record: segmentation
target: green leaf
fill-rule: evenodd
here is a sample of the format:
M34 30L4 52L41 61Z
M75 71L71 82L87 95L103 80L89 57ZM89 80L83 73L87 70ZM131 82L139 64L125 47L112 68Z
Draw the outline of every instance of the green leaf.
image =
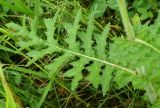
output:
M98 62L93 62L95 63L91 64L92 65L87 68L90 72L91 73L87 76L87 80L88 80L92 83L95 88L98 88L98 86L100 83L101 76L100 73L102 64Z
M152 4L148 2L150 1L149 0L145 1L147 0L142 0L140 1L134 1L133 6L133 7L137 9L137 11L141 14L140 19L143 20L144 20L150 17L151 19L152 17L152 15L150 14L153 14L147 11L152 8Z
M4 7L2 8L8 9L6 10L12 9L12 10L26 14L32 17L33 17L34 14L31 9L30 11L30 8L29 8L24 4L22 0L6 0L8 1L4 0L1 0L0 4Z
M6 51L14 53L16 53L16 51L10 48L0 45L0 49Z
M67 29L68 34L68 38L65 39L65 40L69 45L69 49L73 51L77 51L76 52L79 50L78 47L79 44L76 42L77 36L77 32L79 28L79 24L81 17L81 11L80 9L77 13L77 14L74 21L73 25L69 23L64 24L66 31Z
M85 42L83 43L83 47L85 51L84 51L86 55L91 56L95 55L94 54L94 52L92 46L93 42L92 37L93 33L92 35L94 28L94 13L93 11L89 17L88 25L87 28L86 32L83 36L82 38L84 39L81 41Z
M50 90L52 86L52 82L53 84L52 79L47 85L45 88L45 89L41 97L39 102L38 103L36 107L39 108L40 108L43 103L44 102L46 98L48 93Z
M119 11L118 7L117 2L116 0L108 0L107 3L108 7L114 10Z
M103 16L104 13L107 7L106 0L94 0L93 5L92 3L91 11L94 11L94 15L95 13L94 17L97 18Z
M127 65L118 65L119 61L116 65L113 60L112 62L112 57L115 58L119 56L114 57L114 51L119 51L123 50L119 47L123 42L119 41L115 41L116 44L111 51L111 57L108 58L108 45L107 40L110 28L110 24L106 25L102 33L95 31L96 26L94 23L94 18L95 12L93 11L90 15L88 19L87 28L86 30L81 29L80 23L82 15L81 9L76 14L73 24L65 21L63 25L67 35L60 40L55 33L56 32L56 26L58 14L60 12L56 12L55 17L51 18L44 19L45 26L45 30L42 37L39 36L39 29L36 22L37 18L36 17L31 21L31 25L27 29L25 20L23 20L22 26L17 24L11 24L11 28L15 31L14 35L18 37L19 41L15 42L21 47L17 50L21 51L25 49L27 56L30 58L26 66L28 66L34 63L38 60L42 62L43 58L50 55L54 54L54 57L48 62L43 63L45 70L45 77L49 78L49 81L54 81L58 73L62 73L64 77L68 77L68 78L72 79L71 88L74 92L78 86L79 81L85 80L90 81L92 85L96 88L101 85L102 87L103 95L105 95L109 89L111 80L115 78L112 74L113 70L111 67L118 68L117 70L122 70L120 76L123 72L128 74L135 75L136 73L135 71L124 67ZM40 74L34 71L26 70L21 68L16 71L32 74L41 77L43 73ZM46 89L38 105L41 106L49 90L50 89ZM27 32L24 37L20 29ZM123 53L116 53L121 55L123 58ZM85 69L88 73L82 73ZM126 46L128 47L128 43ZM116 49L119 48L119 50ZM12 69L15 70L17 69Z
M71 69L67 71L63 74L65 78L66 77L73 77L71 85L71 90L73 90L73 91L77 88L78 84L79 81L82 80L83 77L82 72L83 68L84 70L84 64L88 62L88 60L87 60L83 58L79 60L71 63L71 64L74 68Z
M19 72L25 74L29 74L34 75L38 77L43 77L47 78L47 75L41 71L37 72L38 71L34 71L30 69L23 68L23 67L13 66L14 67L9 67L7 68L8 72L12 71L10 72L14 71Z
M6 108L12 108L10 107L15 108L17 108L19 106L18 103L16 103L13 96L14 96L9 86L3 73L2 66L0 63L0 77L3 87L5 91L6 104Z
M108 92L110 88L110 84L113 76L112 75L113 69L108 66L106 66L105 69L102 70L102 75L101 82L102 88L103 96L105 96L107 92Z
M149 100L153 103L154 102L158 99L157 96L159 85L158 87L157 82L159 82L159 79L157 79L159 73L160 67L159 68L160 61L159 56L160 58L160 43L159 45L160 38L160 34L159 29L160 25L159 20L159 15L155 23L151 25L146 24L142 25L139 21L139 18L137 17L134 18L134 23L135 32L137 35L136 39L132 41L125 40L125 39L121 37L119 38L115 38L114 40L114 44L110 44L110 54L109 59L113 62L120 65L137 71L137 75L135 76L127 73L121 72L119 71L121 70L117 70L115 74L114 80L116 83L118 88L121 87L125 86L128 82L132 82L134 88L137 89L145 90Z

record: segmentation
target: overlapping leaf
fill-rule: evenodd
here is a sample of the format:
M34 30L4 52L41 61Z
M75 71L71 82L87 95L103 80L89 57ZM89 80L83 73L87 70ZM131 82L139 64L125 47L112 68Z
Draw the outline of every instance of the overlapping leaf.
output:
M137 39L133 41L130 41L123 38L124 37L114 39L114 44L111 45L110 51L109 55L110 55L109 59L113 62L123 66L125 67L129 67L131 69L136 70L138 75L134 76L130 74L125 73L118 70L115 74L114 80L117 84L119 88L124 87L128 82L132 82L133 85L135 89L144 89L149 97L151 102L155 101L155 100L159 95L160 86L158 85L159 79L159 74L160 66L159 68L160 61L159 56L160 58L160 51L159 53L160 43L159 45L160 38L160 34L159 30L160 26L159 20L159 16L153 25L143 24L145 25L140 24L139 18L136 16L133 20L136 36ZM137 40L141 40L142 41L137 41Z

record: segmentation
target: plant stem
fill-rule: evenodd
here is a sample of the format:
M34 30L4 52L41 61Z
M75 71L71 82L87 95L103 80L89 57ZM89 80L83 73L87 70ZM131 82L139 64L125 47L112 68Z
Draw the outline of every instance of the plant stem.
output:
M126 6L125 0L117 0L118 5L122 19L124 27L127 37L129 40L133 40L135 38L135 34L132 26L129 19L127 11Z

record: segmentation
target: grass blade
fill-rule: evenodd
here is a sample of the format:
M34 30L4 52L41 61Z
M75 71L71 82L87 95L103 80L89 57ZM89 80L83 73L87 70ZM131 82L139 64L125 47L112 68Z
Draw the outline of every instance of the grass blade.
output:
M5 98L6 96L6 108L17 108L17 104L14 99L13 94L7 82L3 73L2 66L0 63L0 77L3 87L5 91L5 96L6 94Z

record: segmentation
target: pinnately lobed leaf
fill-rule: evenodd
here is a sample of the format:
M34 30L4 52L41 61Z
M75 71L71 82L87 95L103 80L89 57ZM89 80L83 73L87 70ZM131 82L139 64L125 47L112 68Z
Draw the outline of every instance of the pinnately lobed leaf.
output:
M109 32L110 26L110 24L106 25L103 32L100 34L94 34L94 12L91 13L89 17L87 29L88 30L80 32L84 35L80 35L76 33L79 31L80 25L79 25L81 18L82 13L80 9L77 13L77 14L73 23L73 24L65 22L63 25L67 32L67 36L64 40L64 42L69 45L67 47L62 45L58 43L57 36L56 38L54 34L56 27L56 22L59 12L58 10L53 18L44 19L44 22L46 26L46 33L45 31L46 40L41 38L37 36L36 29L37 28L33 28L35 25L35 19L31 21L31 31L30 31L26 29L25 20L23 22L23 26L17 25L19 24L11 23L7 24L7 27L14 29L16 25L19 29L16 29L17 32L13 33L14 35L19 36L19 42L16 43L20 46L20 50L26 49L30 49L31 46L33 50L28 50L28 51L27 55L32 59L28 61L28 62L26 66L28 66L32 64L43 57L48 54L53 54L53 53L58 56L54 59L53 59L51 63L45 65L45 68L48 72L48 77L52 79L52 77L55 77L58 72L67 65L71 65L73 67L65 71L63 75L63 76L72 78L71 89L74 90L76 89L80 80L84 79L90 81L96 89L101 83L104 94L109 90L109 81L112 77L111 72L107 72L107 65L105 64L105 60L107 60L107 52L106 50L107 44L106 40ZM86 70L90 73L85 77L82 75L83 70ZM24 37L24 34L20 31L25 31L26 33ZM90 62L94 62L91 65ZM76 40L79 38L81 40ZM93 44L95 44L96 43L95 47ZM103 81L105 82L107 83L103 83ZM85 65L90 64L87 66ZM101 68L104 67L104 69ZM109 78L104 78L107 77Z
M160 38L160 34L159 30L160 26L158 19L155 24L151 25L143 24L145 25L140 24L139 18L135 17L133 20L135 35L135 40L127 40L122 37L113 39L113 43L110 43L109 51L106 50L109 43L106 42L110 28L110 24L107 24L101 34L95 32L94 17L95 13L93 12L89 15L86 31L80 29L82 14L81 10L79 10L73 22L73 24L69 22L64 22L62 26L63 26L66 32L66 36L59 43L59 39L55 33L57 28L56 23L58 23L57 19L60 13L59 11L56 12L53 18L44 18L45 29L43 34L39 34L44 37L40 37L38 33L37 34L38 28L36 25L36 17L31 22L31 26L29 30L26 26L26 22L24 19L22 26L14 23L10 23L5 26L14 30L16 30L12 33L15 37L19 37L15 44L19 47L19 51L27 50L27 54L30 59L26 65L29 66L34 63L41 59L47 55L54 54L54 58L48 63L44 63L44 69L48 72L46 77L53 81L60 71L64 77L72 78L71 88L74 92L78 86L79 82L82 80L89 81L97 89L101 84L102 88L103 94L104 96L109 90L111 82L114 82L114 86L119 89L126 86L130 81L135 89L140 89L145 90L148 97L151 102L155 102L155 100L159 97L160 93L159 84L160 75L158 71L159 69L160 71L159 64L160 63L158 49L160 49L160 43L159 45ZM48 87L44 93L39 103L40 107L44 99L51 85L51 82ZM21 32L25 30L25 34ZM68 65L71 68L67 68Z

